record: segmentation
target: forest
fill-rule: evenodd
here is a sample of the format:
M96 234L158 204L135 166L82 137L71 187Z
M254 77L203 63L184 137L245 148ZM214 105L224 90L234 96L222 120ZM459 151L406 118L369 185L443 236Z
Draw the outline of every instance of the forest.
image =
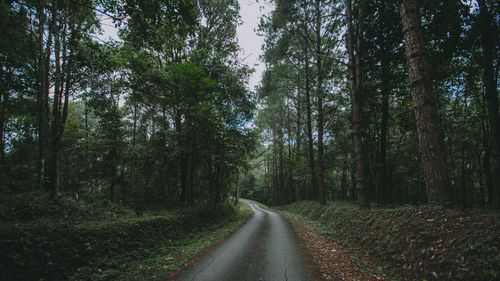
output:
M0 186L3 193L18 194L30 191L49 191L52 200L64 193L102 197L128 204L151 202L190 206L224 201L245 165L246 157L256 144L256 135L245 126L252 120L256 102L245 85L251 70L238 59L235 35L239 11L234 1L37 1L1 1L1 41L2 87L0 124L2 140ZM103 20L118 28L121 42L103 43L98 34Z
M281 225L280 216L294 229L300 247L306 247L328 281L338 265L325 265L339 248L353 256L345 280L494 280L499 277L500 219L500 124L499 101L500 55L500 2L492 0L256 0L247 2L262 6L258 27L253 31L264 39L260 59L265 68L259 84L252 90L249 81L257 70L246 62L236 28L242 24L243 0L0 0L0 280L170 280L225 238L263 217L269 220L265 227ZM255 262L271 258L251 256Z
M256 121L266 147L260 147L260 160L265 166L262 179L251 175L247 181L261 180L261 186L255 196L271 205L286 204L303 199L317 200L323 205L328 200L354 200L365 207L370 205L435 204L468 208L500 208L500 198L500 123L498 105L500 6L497 1L318 1L276 1L276 9L260 23L260 31L265 36L264 59L267 67L257 94L261 103Z
M1 168L1 193L17 194L35 190L47 190L55 200L60 193L90 194L124 202L162 201L175 205L191 205L222 202L240 186L244 195L265 201L270 205L290 203L301 199L326 200L357 200L362 204L451 204L463 207L500 208L500 157L500 120L498 112L498 70L500 5L494 1L424 1L420 10L411 5L400 13L396 1L276 1L273 13L262 18L258 31L265 37L264 56L266 70L255 95L246 85L252 70L239 59L236 32L239 16L238 7L219 1L27 1L2 1L2 20ZM121 42L103 43L97 35L103 18L117 25Z

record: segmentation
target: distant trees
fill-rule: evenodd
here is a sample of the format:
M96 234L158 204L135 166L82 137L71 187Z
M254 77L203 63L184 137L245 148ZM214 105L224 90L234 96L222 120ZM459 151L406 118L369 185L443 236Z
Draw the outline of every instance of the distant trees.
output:
M16 192L49 188L54 199L62 192L88 193L132 204L157 201L186 205L223 202L239 182L239 175L256 140L247 125L253 116L254 102L245 84L251 71L237 57L236 28L239 17L238 1L133 1L69 1L2 1L2 48L2 94L0 115L2 143L2 190ZM112 20L119 26L122 42L104 43L95 38L102 18ZM37 114L31 115L30 110L9 109L12 103L19 104L19 108L30 106ZM29 50L24 57L16 55L15 48ZM3 34L20 37L15 43L9 42ZM4 167L17 173L4 174ZM18 125L21 119L27 132ZM18 159L23 152L26 159ZM33 152L26 155L24 148Z
M0 1L0 187L2 192L19 193L34 190L47 190L55 200L60 192L80 192L132 204L155 201L186 205L217 203L238 192L265 199L270 204L284 204L302 199L317 200L324 204L328 200L356 200L361 204L450 203L465 207L499 207L500 117L498 110L498 79L500 4L491 0L457 1L306 0L302 1L274 0L275 10L261 21L260 31L265 35L265 61L267 68L256 97L245 87L251 70L240 62L236 37L239 9L237 0L163 0L159 1L41 0ZM96 34L103 19L110 19L120 30L121 42L102 43ZM257 140L256 131L260 132L262 144L255 152L256 158L250 159ZM257 101L259 112L254 120Z
M259 114L259 122L268 152L260 156L270 162L267 179L262 184L274 191L269 193L271 203L280 204L281 192L289 193L281 187L280 176L296 184L295 199L320 199L319 181L324 176L326 199L358 200L362 207L371 202L382 204L419 203L455 204L466 207L494 205L496 199L496 158L494 150L499 148L495 135L498 113L495 100L498 95L493 77L499 76L494 67L498 61L498 39L493 34L500 26L498 19L491 16L499 11L500 7L495 1L460 2L456 1L416 1L406 0L391 2L374 0L362 1L277 1L275 10L260 27L266 36L265 59L268 67L260 90L263 108ZM291 148L294 161L282 161L274 155L287 143L296 143ZM271 113L289 112L296 116L296 120L280 119ZM313 104L308 97L310 93L319 94ZM325 165L322 177L318 171L322 161ZM309 143L309 151L299 145L305 141ZM312 71L311 66L314 62L321 71ZM300 160L305 156L312 160L308 163Z

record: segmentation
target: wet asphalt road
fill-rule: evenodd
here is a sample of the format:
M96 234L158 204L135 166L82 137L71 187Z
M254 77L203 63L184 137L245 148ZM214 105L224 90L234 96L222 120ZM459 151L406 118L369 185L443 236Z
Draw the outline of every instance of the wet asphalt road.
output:
M216 281L241 281L245 280L252 281L300 281L311 280L306 264L291 230L281 217L275 213L262 209L250 201L241 200L250 205L255 214L241 227L220 244L187 269L178 277L177 281Z

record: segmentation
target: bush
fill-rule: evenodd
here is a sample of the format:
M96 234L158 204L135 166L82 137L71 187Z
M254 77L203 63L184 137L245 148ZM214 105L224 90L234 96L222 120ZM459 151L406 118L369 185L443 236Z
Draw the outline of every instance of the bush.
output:
M55 280L68 279L78 268L109 259L113 256L124 255L135 250L139 254L145 255L148 251L156 248L173 246L194 235L212 225L233 220L236 214L235 209L229 205L218 205L182 210L177 215L165 216L147 216L141 217L127 216L74 223L69 221L47 220L22 224L18 223L11 223L0 226L0 280Z

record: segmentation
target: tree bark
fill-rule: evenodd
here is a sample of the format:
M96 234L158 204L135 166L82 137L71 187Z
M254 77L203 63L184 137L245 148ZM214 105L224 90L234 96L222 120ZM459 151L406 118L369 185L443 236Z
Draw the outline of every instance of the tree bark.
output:
M322 70L321 47L321 0L315 0L315 7L316 15L315 19L316 23L316 57L317 75L318 83L317 87L318 117L318 122L317 126L318 134L318 197L320 205L326 205L326 201L324 181L324 163L323 132L324 128L323 111L323 75Z
M183 144L180 138L181 138L182 131L181 122L181 117L179 112L177 112L175 118L177 138L177 147L181 150L179 154L180 155L179 159L180 177L181 193L180 198L180 202L182 205L186 205L186 200L187 192L186 188L187 180L186 178L187 174L187 158L185 149Z
M296 152L295 156L296 166L296 171L295 176L296 174L297 178L295 181L295 198L296 202L301 200L300 191L300 171L299 167L300 159L301 137L301 111L300 92L300 88L298 88L297 91L296 112L297 110L296 129Z
M213 205L215 204L214 195L214 191L213 184L214 180L213 171L213 164L212 145L209 145L207 165L207 176L209 191L209 203ZM210 136L207 136L207 139L210 139Z
M500 209L500 173L497 171L500 171L500 121L498 99L497 84L495 80L497 74L494 68L494 57L496 50L496 39L494 22L484 0L477 0L480 9L479 22L482 33L481 36L481 41L483 52L483 83L485 90L489 121L491 130L490 139L490 164L492 180L492 194L488 194L492 197L492 206L496 209Z
M116 151L113 147L110 152L110 157L112 160L111 174L110 193L110 201L114 201L115 197L116 190L117 174L116 156Z
M135 188L135 180L136 160L136 150L137 128L137 123L138 119L137 114L138 105L136 99L136 93L134 90L132 94L133 110L133 121L132 142L132 157L130 165L130 188L132 193ZM126 191L124 188L123 198L123 202L125 202L126 198Z
M283 124L283 108L280 109L279 130L278 136L279 138L279 150L278 161L279 161L278 165L279 171L278 178L279 182L278 189L278 194L281 195L277 198L278 200L278 204L285 204L285 194L284 173L284 161L283 159L284 151Z
M187 191L188 189L187 204L190 206L194 206L194 183L195 175L194 173L195 169L193 153L191 152L190 151L188 160L187 177Z
M308 143L308 153L310 170L310 174L311 184L310 189L314 193L317 189L317 182L314 152L314 144L312 132L312 118L311 97L310 90L311 92L310 81L309 51L308 40L309 35L308 22L309 20L307 11L304 7L305 17L302 23L303 31L303 36L304 60L305 82L305 95L306 117L306 124ZM306 199L310 199L309 194L307 187L306 188ZM315 198L314 194L312 197Z
M348 159L344 158L342 167L341 184L341 200L345 201L347 198L347 171L348 167L347 164L347 160Z
M58 157L59 147L59 141L60 139L59 134L61 123L61 109L60 109L62 101L63 82L61 70L61 37L60 30L56 30L54 36L55 71L54 76L54 94L52 110L51 135L51 146L49 159L51 159L49 175L51 188L51 199L57 199L59 192L60 185L59 178L59 161ZM53 17L55 17L56 9L55 5L53 3Z
M365 168L361 130L361 66L360 62L362 29L363 25L363 13L362 6L359 6L359 12L358 29L356 39L356 46L354 46L354 33L351 0L347 0L347 26L348 30L347 39L347 46L349 58L350 83L352 110L352 115L353 137L355 157L356 167L356 186L357 200L360 207L364 208L370 206L365 195L366 191L365 184ZM356 55L354 52L356 48Z
M310 166L311 186L311 190L317 190L316 178L316 174L314 154L313 140L312 131L312 118L311 101L310 92L309 69L309 61L307 57L307 46L306 49L305 72L305 86L306 100L307 128L308 146L309 162Z
M390 75L388 53L388 49L385 43L386 42L385 38L382 38L381 46L383 54L381 59L382 79L381 83L382 101L381 133L380 138L380 196L378 196L382 201L378 203L387 203L392 201L391 194L392 192L390 184L388 180L387 149L388 130L389 108L389 95L391 90L390 83Z
M277 204L278 198L279 174L279 170L277 158L278 158L276 149L273 145L273 151L272 168L273 172L272 189L272 196L271 198L272 206L276 206ZM274 128L273 130L273 137L275 140L276 136L276 132Z
M52 27L54 24L54 18L49 22L48 34L46 42L44 44L44 37L46 21L47 21L45 10L45 1L40 1L38 17L39 19L39 31L38 38L39 50L38 67L40 76L39 81L38 101L39 109L39 135L38 139L39 143L38 170L37 189L41 190L45 188L45 178L47 162L47 153L49 142L49 71L49 64L51 56L52 37L53 37Z
M414 108L419 146L426 187L427 197L428 203L435 204L443 204L448 200L447 195L447 190L449 186L449 181L443 144L443 138L435 98L432 93L431 79L429 73L429 67L424 42L423 32L421 26L419 11L416 0L402 0L400 3L400 10L404 31L404 35L411 93L414 104Z
M289 103L287 101L287 126L286 124L287 130L287 139L288 137L287 145L288 153L287 162L287 179L288 177L287 184L287 203L292 203L292 190L293 182L292 159L292 151L291 142L292 136L291 125L292 121L290 115L290 111L291 111Z
M71 30L68 35L67 24L63 24L63 27L55 32L55 41L54 45L55 61L55 75L54 96L52 112L53 119L51 125L52 136L51 137L51 154L49 158L51 162L50 180L51 186L51 199L57 199L60 190L59 167L59 162L60 142L62 138L68 113L69 99L69 92L72 85L72 59L71 49L68 53L68 36L73 36L72 33L77 31Z
M3 166L5 159L5 128L6 118L8 97L7 87L4 87L2 82L2 85L0 89L1 92L0 97L0 166L3 170ZM0 179L0 188L2 183L2 179Z

